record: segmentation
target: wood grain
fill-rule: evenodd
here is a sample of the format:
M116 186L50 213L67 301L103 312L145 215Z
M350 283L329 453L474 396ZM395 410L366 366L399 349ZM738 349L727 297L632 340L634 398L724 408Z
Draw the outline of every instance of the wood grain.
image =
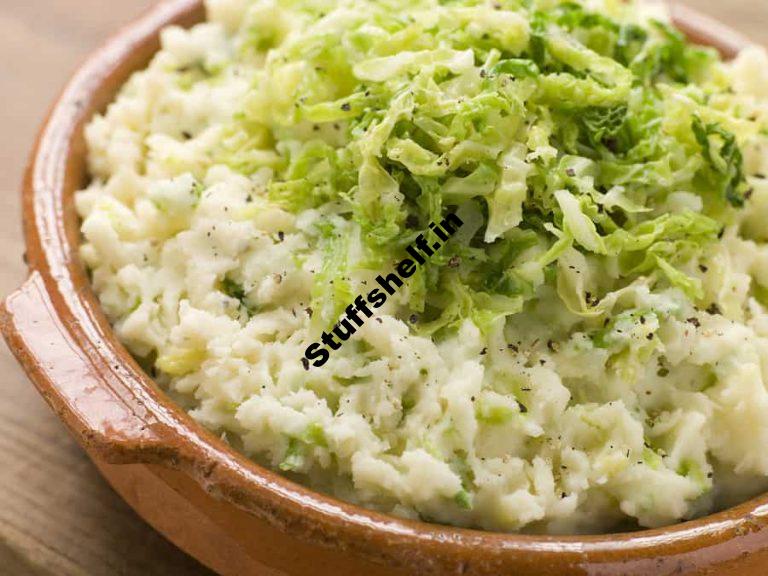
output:
M17 576L81 575L174 576L211 574L148 527L114 494L25 378L4 346L0 346L0 493L0 575ZM3 95L0 116L4 136L0 140L0 291L4 296L20 285L25 275L19 216L18 184L38 126L56 95L81 60L118 27L126 23L152 4L152 0L1 0L0 13L0 90Z
M0 387L0 575L17 576L81 575L176 576L210 574L203 568L174 548L141 521L111 490L24 377L5 347L0 345L0 372L3 376ZM0 292L4 296L20 285L25 275L19 217L18 183L37 128L51 102L79 61L108 35L154 2L147 0L1 0L0 17L0 92L3 96L0 117L3 133L0 143ZM717 17L758 41L768 44L768 0L686 0L687 4Z

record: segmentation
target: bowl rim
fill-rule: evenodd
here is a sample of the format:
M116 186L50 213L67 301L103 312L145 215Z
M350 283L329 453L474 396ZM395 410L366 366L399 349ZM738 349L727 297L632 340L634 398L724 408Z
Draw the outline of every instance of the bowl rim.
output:
M375 562L439 574L509 570L527 566L549 566L553 571L579 570L589 562L626 569L644 566L655 558L692 562L690 555L697 551L698 562L719 562L723 554L731 558L744 551L762 548L768 540L762 529L768 521L768 493L713 515L657 529L584 536L544 536L495 533L400 519L359 507L311 490L253 462L204 429L156 386L118 341L99 306L77 254L79 232L71 196L83 181L85 151L82 139L83 124L110 102L128 75L142 67L158 47L158 30L169 24L189 25L203 19L202 0L165 0L114 36L79 68L52 109L32 153L23 189L24 229L30 275L50 299L50 307L77 352L86 355L101 384L124 403L140 424L138 435L119 422L105 421L102 429L86 430L86 423L73 404L59 397L56 382L40 383L39 360L19 356L26 370L85 447L110 462L158 464L186 472L210 493L308 541L348 551ZM695 39L717 46L728 57L736 53L747 41L728 27L687 8L676 7L672 13L680 28ZM1 325L14 350L14 328L6 317Z

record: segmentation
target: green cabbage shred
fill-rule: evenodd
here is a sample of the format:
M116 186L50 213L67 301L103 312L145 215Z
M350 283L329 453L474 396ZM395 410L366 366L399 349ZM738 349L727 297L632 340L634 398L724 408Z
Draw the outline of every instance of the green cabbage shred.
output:
M542 288L563 291L575 281L561 259L576 250L597 270L610 270L611 281L580 304L568 301L569 308L584 313L609 293L644 277L657 287L676 287L697 303L705 297L696 265L746 199L747 189L741 147L744 132L733 129L712 102L729 92L714 51L690 44L668 24L650 19L640 26L636 17L623 19L619 8L609 14L591 12L585 3L541 0L383 0L294 0L282 3L273 27L260 21L242 48L244 54L266 59L244 107L221 143L220 159L246 175L266 167L274 170L269 196L291 212L320 208L330 215L317 237L325 262L316 275L313 307L319 322L330 323L355 294L349 282L349 268L362 262L385 271L419 233L430 235L427 225L451 211L472 215L473 229L453 239L414 276L402 317L419 314L418 330L433 334L456 328L464 318L472 318L483 330L534 305ZM701 200L700 210L667 208L671 194L685 192ZM224 290L245 304L243 291L231 283ZM352 238L341 223L352 221L359 233Z

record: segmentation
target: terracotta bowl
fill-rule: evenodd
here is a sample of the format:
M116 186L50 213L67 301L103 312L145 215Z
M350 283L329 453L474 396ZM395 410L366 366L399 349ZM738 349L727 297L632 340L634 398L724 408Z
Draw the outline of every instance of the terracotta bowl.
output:
M54 107L34 149L23 189L23 214L30 276L24 286L4 302L0 322L6 341L42 395L69 428L116 490L154 527L199 560L224 575L292 576L315 575L354 576L471 574L487 576L658 575L677 574L764 575L768 561L768 495L723 512L663 529L590 537L549 537L494 534L401 520L374 513L313 492L260 467L229 448L176 407L141 369L116 339L98 305L77 255L78 223L72 204L73 193L87 181L83 125L97 112L104 109L130 74L146 65L158 48L158 30L169 24L189 26L205 18L200 0L174 0L164 2L112 39L79 70ZM746 42L738 34L693 12L676 10L677 25L695 39L715 46L730 57Z

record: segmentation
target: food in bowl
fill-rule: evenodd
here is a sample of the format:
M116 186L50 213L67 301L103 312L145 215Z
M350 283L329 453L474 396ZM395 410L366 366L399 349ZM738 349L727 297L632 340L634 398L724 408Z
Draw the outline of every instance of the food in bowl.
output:
M404 517L500 531L584 533L664 525L707 513L767 487L768 394L762 372L768 368L768 233L762 223L768 212L768 62L762 49L748 49L733 63L722 63L713 51L686 43L657 5L606 0L573 2L535 1L208 0L209 21L190 30L168 28L153 63L130 80L104 115L95 118L86 130L92 183L75 197L82 224L81 258L118 337L156 379L194 418L256 461L339 498Z

